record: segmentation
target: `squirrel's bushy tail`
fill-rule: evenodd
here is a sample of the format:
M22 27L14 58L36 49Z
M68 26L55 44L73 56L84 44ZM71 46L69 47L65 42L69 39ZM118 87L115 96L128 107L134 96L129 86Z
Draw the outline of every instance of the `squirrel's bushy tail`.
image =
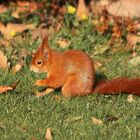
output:
M94 88L94 92L93 90L94 93L103 94L117 94L121 92L122 93L127 93L134 94L140 96L140 78L135 78L131 79L131 78L120 77L120 78L113 79L108 81L102 81L98 83L97 84Z

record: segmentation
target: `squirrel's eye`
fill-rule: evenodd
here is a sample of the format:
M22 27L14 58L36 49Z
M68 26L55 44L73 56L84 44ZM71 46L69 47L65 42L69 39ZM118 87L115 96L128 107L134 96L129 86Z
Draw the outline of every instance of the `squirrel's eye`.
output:
M42 64L42 63L41 59L40 61L37 61L38 66L39 65Z

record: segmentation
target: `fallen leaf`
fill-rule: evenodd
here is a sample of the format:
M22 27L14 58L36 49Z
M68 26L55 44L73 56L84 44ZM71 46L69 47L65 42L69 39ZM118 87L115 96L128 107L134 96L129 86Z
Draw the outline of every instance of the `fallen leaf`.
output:
M136 45L139 41L140 43L140 36L137 36L133 34L128 34L127 37L128 44L132 45Z
M0 52L0 61L1 59L0 64L0 68L7 68L8 66L7 62L7 58L1 50Z
M138 0L117 0L115 3L115 1L113 2L111 1L108 6L107 9L107 10L111 15L125 17L140 17L140 7L139 9L140 1Z
M103 123L103 121L94 117L92 119L92 123L98 125L102 125Z
M0 94L4 93L10 90L14 90L16 88L20 81L16 81L15 83L10 86L0 86Z
M16 18L20 18L20 14L24 15L23 14L23 12L26 17L28 15L31 14L37 10L38 7L39 9L40 4L34 1L29 2L31 1L27 2L29 1L17 1L16 10L15 9L12 13L12 16Z
M133 95L131 93L129 96L128 94L127 100L128 102L132 102L134 99L133 100Z
M0 14L5 13L8 9L9 8L4 5L0 5Z
M30 53L27 49L22 49L19 55L20 58L25 58L29 55L31 55L31 51ZM21 65L23 65L22 63ZM24 42L24 41L23 40L23 42Z
M109 5L109 0L102 0L98 2L100 3L99 4L103 6L105 6ZM114 1L115 1L116 0L114 0Z
M140 56L137 56L129 60L129 64L133 65L134 66L140 65Z
M140 30L140 23L137 23L136 25L136 29ZM139 31L138 36L140 33Z
M38 37L42 39L43 38L48 34L49 34L49 30L46 28L46 24L41 24L38 28L32 31L32 38L34 39L38 38Z
M77 9L76 14L79 19L80 20L84 20L88 19L89 14L89 10L87 6L86 5L84 0L80 0L78 1L78 5Z
M62 38L64 39L60 38L62 39L57 40L57 42L59 46L59 47L64 48L65 48L70 45L70 41L67 41L69 40Z
M37 96L36 97L40 98L38 97L42 97L49 94L55 90L52 88L47 88L46 90L42 92L37 92L39 91L33 93Z
M93 19L92 21L93 25L97 26L99 24L99 20L97 19Z
M35 29L35 25L33 24L16 24L8 23L7 26L3 25L4 24L0 22L0 31L4 36L4 38L11 39L9 38L13 38L13 35L14 37L17 33L21 33L26 30L31 29L31 30Z
M13 17L19 19L21 17L19 15L20 11L18 10L14 11L13 11L11 15Z
M52 140L53 139L52 135L51 128L47 128L46 131L46 140Z
M117 38L121 37L122 33L121 28L118 26L114 26L112 29L112 33L113 31L112 36L113 38Z
M12 67L12 72L15 73L19 71L22 67L24 65L20 64L16 64L16 65Z
M1 94L10 90L13 90L13 88L9 86L0 86L0 94Z
M103 2L103 0L98 2L92 1L90 3L90 8L92 12L93 13L95 14L93 15L98 15L102 13L106 8L106 7L108 4L108 2Z

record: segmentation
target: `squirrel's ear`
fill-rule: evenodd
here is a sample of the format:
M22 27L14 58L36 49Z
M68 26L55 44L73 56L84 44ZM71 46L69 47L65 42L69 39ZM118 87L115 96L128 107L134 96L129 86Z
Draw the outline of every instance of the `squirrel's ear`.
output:
M43 52L47 52L49 48L48 41L48 36L46 35L43 40L42 44L41 48L42 46Z

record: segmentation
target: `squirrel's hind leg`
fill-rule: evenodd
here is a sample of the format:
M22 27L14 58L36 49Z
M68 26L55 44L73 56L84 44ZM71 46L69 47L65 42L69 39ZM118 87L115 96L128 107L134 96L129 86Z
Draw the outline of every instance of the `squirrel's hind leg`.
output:
M86 83L83 83L79 76L80 75L72 74L74 75L70 75L66 81L62 89L62 93L64 97L69 97L78 96L82 96L87 94L91 92L93 90L88 89L88 87Z

